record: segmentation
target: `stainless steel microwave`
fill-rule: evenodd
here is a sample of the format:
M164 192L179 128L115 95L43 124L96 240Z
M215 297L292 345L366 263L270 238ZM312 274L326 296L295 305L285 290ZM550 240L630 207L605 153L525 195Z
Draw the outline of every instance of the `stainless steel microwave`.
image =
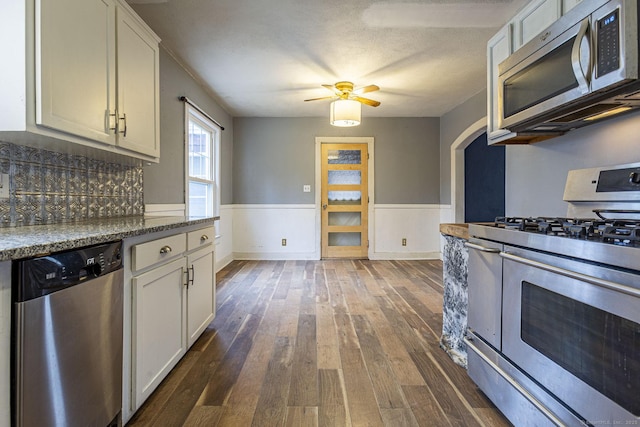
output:
M582 2L499 65L499 103L500 127L516 132L545 133L560 133L592 123L598 120L640 107L640 81L638 77L638 0L583 0Z

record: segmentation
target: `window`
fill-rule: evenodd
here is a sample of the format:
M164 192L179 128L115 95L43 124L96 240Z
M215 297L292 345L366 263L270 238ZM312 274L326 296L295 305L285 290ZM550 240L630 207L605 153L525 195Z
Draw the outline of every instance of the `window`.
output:
M219 197L219 155L220 127L188 103L185 103L186 121L186 137L187 151L186 166L187 172L186 187L187 215L191 217L209 217L218 215Z

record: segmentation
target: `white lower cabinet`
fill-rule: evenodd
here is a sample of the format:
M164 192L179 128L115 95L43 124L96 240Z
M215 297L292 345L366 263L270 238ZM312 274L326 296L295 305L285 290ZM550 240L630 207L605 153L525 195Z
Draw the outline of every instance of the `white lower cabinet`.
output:
M179 361L212 321L215 315L215 272L214 241L215 233L213 227L209 227L175 233L159 233L125 242L125 249L129 257L125 279L129 283L131 292L129 321L125 315L125 334L123 423L126 423Z
M215 313L215 288L214 259L213 244L208 247L197 251L189 255L187 259L189 279L187 297L188 306L187 315L187 344L189 347L193 344L212 321Z
M134 302L133 307L134 344L133 349L135 364L135 378L134 385L136 402L144 402L157 386L186 352L185 340L186 332L184 326L186 315L185 263L183 257L134 278L132 284Z

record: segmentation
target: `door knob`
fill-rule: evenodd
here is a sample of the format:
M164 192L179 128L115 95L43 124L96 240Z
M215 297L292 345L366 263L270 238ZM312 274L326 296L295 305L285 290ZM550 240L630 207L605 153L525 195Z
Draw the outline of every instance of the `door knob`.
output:
M323 204L322 207L325 211L327 208L327 204Z

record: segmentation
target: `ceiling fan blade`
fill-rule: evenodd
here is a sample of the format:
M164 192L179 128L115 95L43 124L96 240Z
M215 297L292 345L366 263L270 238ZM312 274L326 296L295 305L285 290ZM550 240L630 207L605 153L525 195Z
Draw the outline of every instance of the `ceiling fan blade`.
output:
M324 100L329 99L336 99L336 97L334 96L326 96L328 97L324 97L308 99L304 100L305 102L310 101Z
M361 87L354 90L353 91L354 94L362 94L379 90L380 88L376 85L369 85L367 86Z
M373 100L366 98L356 96L352 98L350 99L352 99L362 103L369 106L376 107L380 105L381 103L378 101Z
M341 95L342 93L341 91L337 89L334 85L323 84L322 86L329 90L333 92L337 95Z

